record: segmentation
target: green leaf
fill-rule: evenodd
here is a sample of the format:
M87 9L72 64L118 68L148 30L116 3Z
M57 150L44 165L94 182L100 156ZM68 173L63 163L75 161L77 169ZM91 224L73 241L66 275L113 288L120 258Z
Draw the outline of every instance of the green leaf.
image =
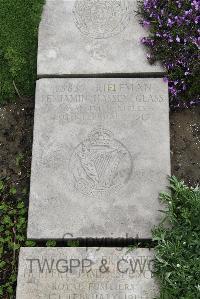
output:
M17 192L17 191L15 187L11 187L10 189L10 193L11 195L15 195Z
M4 183L1 179L0 182L0 191L1 193L4 189L5 188Z
M56 241L52 240L48 240L46 243L46 246L49 247L55 247L56 245Z
M35 241L27 240L25 243L26 246L28 247L32 247L36 246L36 242Z
M4 268L6 264L6 262L4 261L0 261L0 269Z
M24 202L19 202L17 206L18 209L20 209L24 208L25 204L24 206Z
M22 153L18 154L18 156L16 158L16 166L19 166L22 161L24 157Z

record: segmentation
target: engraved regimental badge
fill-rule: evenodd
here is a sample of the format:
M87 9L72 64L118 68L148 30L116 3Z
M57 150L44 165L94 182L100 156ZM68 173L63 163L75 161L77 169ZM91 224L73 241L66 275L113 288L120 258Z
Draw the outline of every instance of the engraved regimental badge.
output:
M114 189L118 186L126 184L130 178L132 171L132 160L131 155L125 146L120 141L116 140L111 132L102 128L92 131L87 138L83 141L75 148L70 160L70 173L72 174L75 188L80 192L84 194L91 194L93 195L98 192L115 190Z
M80 32L85 35L91 38L98 39L103 39L111 37L120 33L126 28L129 22L130 16L130 11L128 1L124 0L76 0L73 11L75 23Z

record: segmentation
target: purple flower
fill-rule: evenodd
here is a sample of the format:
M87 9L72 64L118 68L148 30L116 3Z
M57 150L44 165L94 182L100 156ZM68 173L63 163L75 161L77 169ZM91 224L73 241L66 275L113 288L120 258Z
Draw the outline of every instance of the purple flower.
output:
M170 18L168 18L167 25L167 26L172 27L174 23Z
M142 24L145 29L149 29L150 25L150 22L146 20L143 20Z
M200 8L200 2L195 0L193 2L192 0L191 6L193 6L197 12Z
M182 86L182 90L185 91L186 89L186 85L184 83Z
M200 16L197 16L195 19L195 24L199 24L200 22Z
M149 48L151 54L147 54L147 59L152 63L156 58L161 60L167 71L168 75L163 78L164 83L168 81L170 97L170 102L173 107L189 107L194 104L200 104L200 96L196 90L192 100L190 89L192 85L197 83L197 77L193 74L196 74L197 62L199 58L197 48L200 48L200 30L198 24L200 24L200 0L176 0L172 1L148 0L143 0L143 4L141 4L141 15L143 19L141 23L144 28L151 28L149 36L141 39L141 43ZM188 100L187 104L183 101Z
M182 4L181 1L176 1L176 3L179 9L180 7L181 9Z
M176 87L175 89L173 86L170 86L169 88L169 92L173 95L175 96L177 93Z
M151 55L149 53L145 56L147 56L147 59L151 59Z
M158 37L161 37L161 34L158 32L157 31L155 35Z
M140 39L140 42L145 45L149 47L152 47L154 44L154 40L148 37L144 37Z

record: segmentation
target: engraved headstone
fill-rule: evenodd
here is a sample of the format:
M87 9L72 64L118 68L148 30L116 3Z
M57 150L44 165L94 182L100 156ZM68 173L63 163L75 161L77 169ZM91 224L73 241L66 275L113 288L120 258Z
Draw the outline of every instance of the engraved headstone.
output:
M39 32L38 65L38 77L58 75L83 74L100 74L109 73L113 74L126 73L150 74L155 73L160 74L164 73L163 69L158 65L151 66L146 59L146 52L139 40L147 34L140 24L137 15L137 0L58 0L46 0Z
M167 176L170 172L169 128L168 97L167 84L161 79L111 78L107 79L102 78L42 79L37 82L32 168L28 228L28 237L34 239L93 238L151 238L151 228L160 221L161 216L158 195L167 186Z
M17 299L153 299L158 293L158 289L153 276L153 252L143 248L132 251L127 248L120 249L114 248L22 248L20 253L17 292Z

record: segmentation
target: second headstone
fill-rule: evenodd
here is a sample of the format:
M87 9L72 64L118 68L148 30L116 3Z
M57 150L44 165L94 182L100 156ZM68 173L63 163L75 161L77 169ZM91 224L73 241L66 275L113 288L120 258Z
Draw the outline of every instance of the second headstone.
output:
M151 238L151 228L158 223L160 219L158 193L165 189L170 170L169 128L168 97L167 84L161 79L91 78L85 79L42 79L37 82L32 169L28 232L28 237L35 239L61 239L65 237L84 238L123 238L130 237Z

